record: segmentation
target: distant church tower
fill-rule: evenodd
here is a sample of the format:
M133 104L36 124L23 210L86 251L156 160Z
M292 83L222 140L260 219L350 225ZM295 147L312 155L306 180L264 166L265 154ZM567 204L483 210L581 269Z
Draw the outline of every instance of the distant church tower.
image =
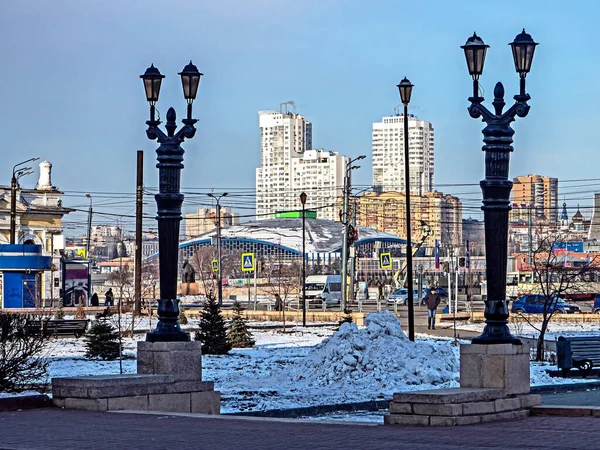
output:
M560 217L560 229L563 230L568 230L570 221L568 215L566 206L566 202L563 202L563 208Z

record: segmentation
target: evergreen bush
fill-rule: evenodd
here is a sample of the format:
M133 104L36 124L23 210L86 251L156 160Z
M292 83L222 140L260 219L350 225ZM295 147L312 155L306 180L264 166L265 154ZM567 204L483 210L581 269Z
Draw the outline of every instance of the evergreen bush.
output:
M247 321L242 314L244 309L240 303L237 300L233 305L233 318L227 331L227 340L232 348L246 348L253 347L255 343L251 333L248 329L247 325Z
M202 342L202 354L224 355L228 353L231 347L227 340L225 322L215 297L211 292L208 297L207 301L201 314L199 329L194 336L194 340Z
M101 318L93 322L85 337L86 353L86 358L99 358L103 360L114 360L118 358L121 352L118 333L114 326L105 319Z

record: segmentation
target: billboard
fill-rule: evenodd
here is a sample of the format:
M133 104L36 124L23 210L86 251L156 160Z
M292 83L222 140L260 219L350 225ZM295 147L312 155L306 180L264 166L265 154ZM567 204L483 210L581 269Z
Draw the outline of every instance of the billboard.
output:
M582 241L578 242L557 242L553 243L552 249L553 253L564 253L565 251L570 252L583 253L584 249L583 248L583 242Z
M64 307L73 306L77 306L81 304L84 306L89 306L90 289L91 281L89 261L81 260L62 260L62 277L63 281L62 296L62 303Z

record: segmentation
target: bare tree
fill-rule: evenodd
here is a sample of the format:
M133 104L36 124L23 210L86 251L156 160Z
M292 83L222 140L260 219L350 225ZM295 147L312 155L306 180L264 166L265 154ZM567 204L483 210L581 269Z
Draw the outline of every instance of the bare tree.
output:
M265 267L263 267L263 274L268 279L264 289L268 294L279 300L281 316L283 324L283 332L286 327L285 315L285 311L293 299L297 299L300 291L300 275L301 269L295 261L290 264L279 261L281 258L274 257L265 261Z
M550 322L554 314L562 312L556 308L558 302L568 294L574 294L586 292L587 280L595 261L569 261L568 252L556 252L558 244L564 244L566 237L564 233L555 232L539 237L537 248L533 250L531 263L535 289L542 297L543 301L542 314L542 323L538 330L528 318L524 319L532 326L539 331L539 336L536 351L536 361L544 361L544 338Z

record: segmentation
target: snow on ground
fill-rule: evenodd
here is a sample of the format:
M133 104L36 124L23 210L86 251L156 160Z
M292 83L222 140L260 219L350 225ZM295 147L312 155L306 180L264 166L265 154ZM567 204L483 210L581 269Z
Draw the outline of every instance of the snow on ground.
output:
M545 335L545 340L554 340L560 336L600 335L600 322L555 322L551 320ZM514 335L525 337L537 338L541 327L541 321L537 321L530 324L524 321L517 323L509 323L509 328ZM458 330L482 332L486 323L457 323L456 328ZM453 324L450 322L445 322L438 327L452 328Z
M256 346L250 349L235 349L225 356L204 355L203 360L203 378L215 381L215 389L222 393L222 413L256 410L284 409L316 405L348 403L390 398L394 392L458 386L459 368L458 346L450 339L418 336L414 344L408 340L401 329L399 319L388 310L370 314L365 320L366 327L359 328L354 324L345 324L337 331L331 326L305 328L298 326L290 326L284 334L281 329L253 329ZM109 374L120 373L119 361L98 361L85 359L85 339L65 338L50 341L46 349L51 377ZM544 370L553 366L532 363L531 385L540 385L578 382L572 379L551 378ZM142 333L134 338L124 338L123 373L136 373L135 356L137 341L145 338Z

